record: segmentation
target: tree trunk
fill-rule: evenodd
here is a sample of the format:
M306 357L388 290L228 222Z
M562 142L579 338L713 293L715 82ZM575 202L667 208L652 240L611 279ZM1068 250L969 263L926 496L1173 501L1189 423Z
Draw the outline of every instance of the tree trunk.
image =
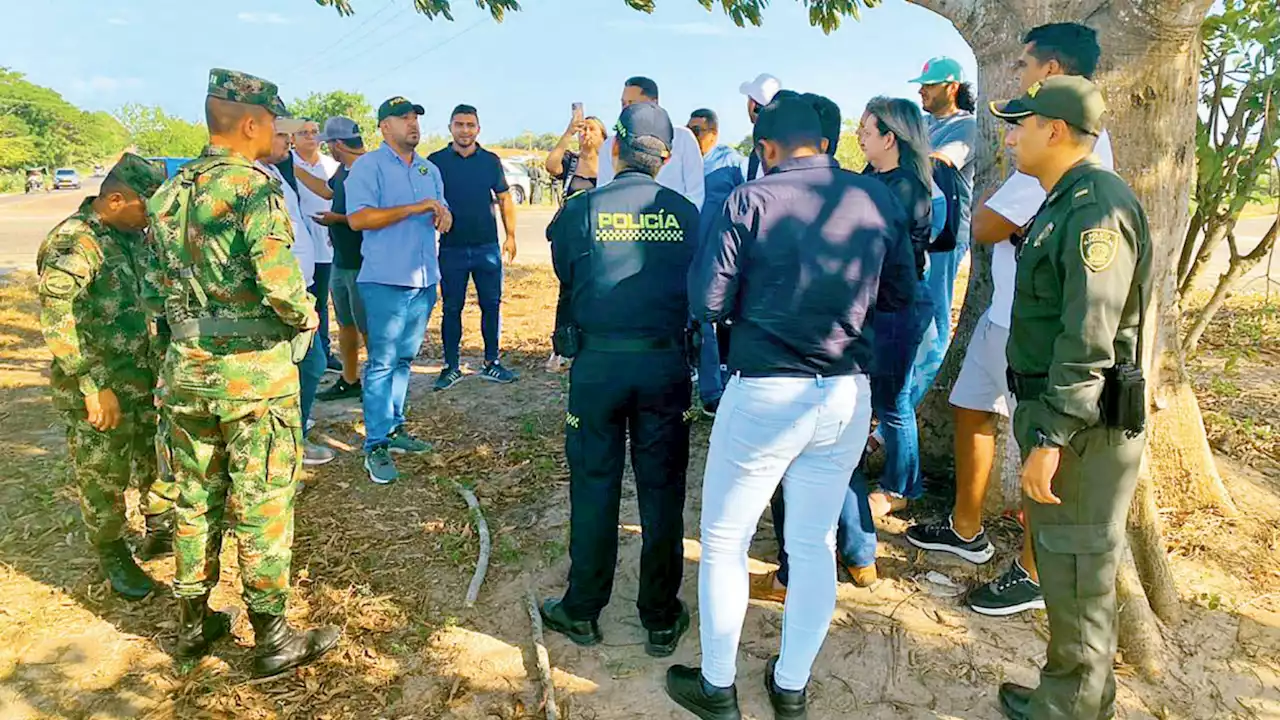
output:
M1231 237L1232 257L1228 269L1219 279L1213 294L1207 304L1199 310L1183 341L1183 346L1188 355L1194 354L1204 331L1239 283L1242 277L1269 255L1280 235L1280 218L1278 218L1253 250L1244 255L1237 254L1235 237Z
M1163 674L1164 658L1166 651L1162 630L1147 601L1142 583L1136 570L1134 552L1126 548L1117 576L1118 628L1118 640L1125 662L1135 667L1147 680L1156 680Z
M1200 53L1199 30L1212 0L1114 0L1100 4L1092 0L910 0L950 19L975 52L979 65L979 95L985 98L1012 97L1015 91L1010 63L1020 48L1020 37L1030 27L1053 21L1081 21L1098 30L1105 64L1098 78L1110 109L1106 124L1114 140L1118 172L1130 182L1147 213L1153 246L1153 275L1147 290L1147 328L1143 359L1156 407L1148 425L1148 462L1153 476L1200 491L1195 496L1227 498L1206 439L1198 407L1187 380L1178 332L1178 264L1189 220L1189 201L1195 159L1194 146ZM1119 583L1124 599L1121 628L1126 658L1149 675L1157 674L1162 663L1161 636L1146 594L1163 600L1178 597L1168 574L1157 570L1144 579L1158 585L1144 591L1128 561ZM946 457L950 451L950 414L943 395L953 379L974 321L990 299L977 293L966 300L959 327L939 381L923 413L931 420L931 430L922 437L922 458ZM1167 560L1154 513L1143 511L1135 515L1140 543L1133 550L1143 557L1138 566L1157 569ZM989 159L998 137L990 114L979 113L984 148L979 153L980 188L988 186L996 169ZM981 258L978 254L970 282L973 287ZM1172 445L1178 452L1162 452Z

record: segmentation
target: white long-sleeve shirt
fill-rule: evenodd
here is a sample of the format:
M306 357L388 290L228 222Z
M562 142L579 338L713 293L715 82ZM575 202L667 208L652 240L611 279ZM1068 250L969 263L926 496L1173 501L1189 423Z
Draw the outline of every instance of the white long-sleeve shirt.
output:
M305 284L309 288L314 282L316 259L315 243L306 223L302 219L298 195L285 180L281 172L273 165L259 162L258 165L280 183L285 199L286 208L291 221L294 238L291 250L298 262Z
M705 199L705 182L701 150L692 132L685 127L675 127L671 158L658 173L656 179L658 183L683 195L701 209ZM610 136L603 144L599 153L597 187L607 184L616 176L612 165L612 151L615 138Z
M319 197L303 184L298 183L298 195L301 219L307 226L315 245L315 263L332 263L334 254L327 228L313 219L314 215L330 210L332 202ZM332 178L339 168L339 163L328 155L320 154L317 163L313 165L304 160L295 149L292 153L295 167L304 171L326 182Z

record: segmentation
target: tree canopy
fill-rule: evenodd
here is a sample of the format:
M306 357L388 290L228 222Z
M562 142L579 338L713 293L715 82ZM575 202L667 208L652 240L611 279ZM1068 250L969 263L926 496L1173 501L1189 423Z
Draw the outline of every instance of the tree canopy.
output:
M55 91L29 82L22 74L0 66L0 169L15 170L34 165L56 166L88 164L106 159L122 150L128 144L128 131L114 118L106 112L86 112L67 101Z
M127 130L138 153L148 157L193 157L199 154L209 138L207 130L203 124L195 124L178 117L169 115L157 106L145 106L130 103L117 110L117 116Z
M797 0L806 6L811 24L829 33L838 28L843 17L858 19L862 8L872 8L881 4L881 0ZM769 5L769 0L696 0L710 12L718 4L739 28L748 25L759 26L762 22L762 11ZM411 3L416 11L432 19L439 17L453 21L451 0L403 0ZM475 5L489 13L497 21L501 22L507 13L522 10L519 0L475 0ZM315 0L319 5L335 8L341 15L350 16L356 13L352 0ZM655 8L655 0L621 0L628 6L641 12L652 13Z

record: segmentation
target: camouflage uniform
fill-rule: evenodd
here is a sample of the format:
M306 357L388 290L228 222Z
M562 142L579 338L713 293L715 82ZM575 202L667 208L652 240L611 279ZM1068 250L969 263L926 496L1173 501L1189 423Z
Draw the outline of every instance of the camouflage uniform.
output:
M294 239L280 186L254 162L219 146L210 146L162 187L148 206L157 259L148 283L163 304L166 325L156 333L164 350L165 416L170 426L169 447L178 487L174 591L178 598L201 598L217 583L224 513L232 505L244 598L251 612L282 615L287 599L293 535L293 503L302 445L298 373L291 357L290 339L302 329L317 327L317 315L290 247ZM209 96L266 107L278 115L286 114L272 83L231 71L214 70L210 78Z
M125 493L132 475L140 492L141 512L148 517L160 516L173 506L174 486L158 476L155 447L156 415L154 408L155 367L150 363L147 313L140 295L146 249L142 233L109 228L94 210L92 196L83 202L76 213L52 229L37 256L42 333L52 354L51 383L52 399L65 425L72 474L80 492L83 516L94 545L100 547L121 539L126 522ZM127 154L111 175L145 198L164 180L163 171L137 156ZM84 396L109 389L116 395L121 411L120 425L101 432L88 423Z

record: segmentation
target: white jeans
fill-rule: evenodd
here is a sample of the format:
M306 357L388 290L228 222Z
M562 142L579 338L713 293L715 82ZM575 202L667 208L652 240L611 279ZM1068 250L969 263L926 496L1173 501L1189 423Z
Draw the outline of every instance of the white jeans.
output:
M872 414L868 378L864 375L829 378L731 378L722 399L712 432L704 480L701 521L702 552L698 585L703 678L717 688L734 684L738 646L749 598L748 549L759 519L781 481L787 509L784 541L791 560L788 593L784 610L781 655L774 678L779 688L798 691L807 685L811 669L829 628L836 597L835 528L850 478L864 447Z

